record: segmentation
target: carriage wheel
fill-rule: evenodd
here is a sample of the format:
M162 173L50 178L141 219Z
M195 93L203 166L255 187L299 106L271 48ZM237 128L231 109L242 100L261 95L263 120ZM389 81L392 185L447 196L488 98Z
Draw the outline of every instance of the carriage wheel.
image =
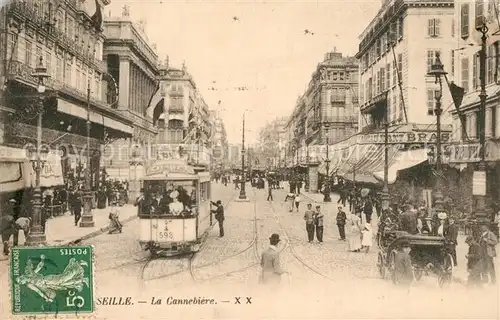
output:
M398 283L395 270L395 259L396 253L395 251L391 251L389 255L389 270L391 274L391 278L393 283L396 284Z
M440 287L443 287L451 283L454 267L453 258L451 254L447 254L444 259L443 264L443 269L441 274L438 278L438 283Z
M385 259L382 253L380 251L378 254L377 266L379 273L380 277L383 279L385 279L386 273Z

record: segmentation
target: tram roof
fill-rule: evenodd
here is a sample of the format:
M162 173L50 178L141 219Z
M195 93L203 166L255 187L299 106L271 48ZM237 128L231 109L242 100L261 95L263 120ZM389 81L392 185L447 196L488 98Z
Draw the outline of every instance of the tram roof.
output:
M189 165L185 161L173 160L158 160L150 162L146 165L145 169L145 173L141 180L198 180L199 176L195 172L193 167Z

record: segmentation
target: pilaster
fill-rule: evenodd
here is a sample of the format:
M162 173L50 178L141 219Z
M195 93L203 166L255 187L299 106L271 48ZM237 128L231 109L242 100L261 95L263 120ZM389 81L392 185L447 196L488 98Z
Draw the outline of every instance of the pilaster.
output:
M129 108L130 78L130 61L126 59L120 59L119 72L119 99L118 108L121 110L126 110Z

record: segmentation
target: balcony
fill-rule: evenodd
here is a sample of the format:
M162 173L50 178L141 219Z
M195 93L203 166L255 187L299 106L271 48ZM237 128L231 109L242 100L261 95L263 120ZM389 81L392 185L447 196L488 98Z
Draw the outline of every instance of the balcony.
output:
M178 106L172 105L168 107L169 114L170 112L173 113L184 113L184 107L182 106Z
M381 93L374 97L367 100L367 102L360 106L360 111L362 114L366 114L374 112L377 109L383 108L387 108L387 91Z
M323 121L329 123L357 123L358 121L358 117L356 116L327 116L323 118Z

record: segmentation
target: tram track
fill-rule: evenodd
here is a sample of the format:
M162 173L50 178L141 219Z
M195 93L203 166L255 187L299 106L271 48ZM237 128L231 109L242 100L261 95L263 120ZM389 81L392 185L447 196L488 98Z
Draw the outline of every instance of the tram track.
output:
M191 278L196 282L201 282L225 276L228 274L225 274L207 279L201 279L195 275L195 270L201 269L227 261L243 254L252 248L255 248L256 255L258 256L256 247L257 239L257 230L256 207L256 203L254 203L254 230L253 237L249 245L243 249L235 253L215 261L211 261L201 265L196 266L194 263L197 254L202 252L204 247L210 242L208 241L203 241L199 252L188 254L186 259L187 261L187 267L182 267L179 269L169 273L146 279L144 275L146 269L152 261L159 259L157 258L148 260L141 268L140 274L142 281L150 281L170 277L184 272L189 271ZM230 201L225 204L225 209L234 201L237 195L233 195ZM241 271L248 269L256 265L256 262L250 266L245 267ZM170 259L166 258L165 261L177 261ZM229 273L237 272L236 270ZM210 229L213 228L214 224Z
M292 241L293 237L290 237L286 229L282 224L281 219L272 202L269 202L269 206L271 207L274 216L287 243L285 247L288 247L293 257L298 261L306 268L312 272L330 281L334 282L334 280L328 276L306 262L300 256L295 250Z

